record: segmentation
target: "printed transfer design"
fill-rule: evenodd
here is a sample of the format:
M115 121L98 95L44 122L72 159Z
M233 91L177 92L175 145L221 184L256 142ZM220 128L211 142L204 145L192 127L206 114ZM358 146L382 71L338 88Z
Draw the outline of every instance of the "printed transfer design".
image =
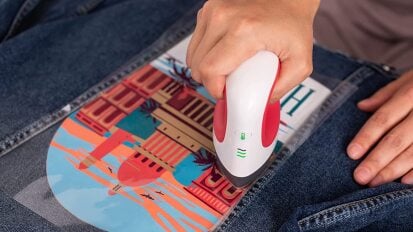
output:
M242 197L243 191L232 186L215 168L215 156L211 134L213 117L214 101L207 93L204 88L191 79L190 72L184 65L186 48L189 38L182 42L156 60L131 74L119 84L107 91L65 120L54 136L49 149L47 161L48 182L56 198L67 210L80 219L101 229L123 231L205 231L213 229ZM309 77L299 86L286 95L282 100L282 117L276 150L280 148L313 110L330 94L329 90Z

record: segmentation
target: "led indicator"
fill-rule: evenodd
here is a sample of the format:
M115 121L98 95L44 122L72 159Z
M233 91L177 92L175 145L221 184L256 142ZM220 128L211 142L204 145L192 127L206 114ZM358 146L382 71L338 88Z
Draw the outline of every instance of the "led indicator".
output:
M243 131L240 136L241 141L242 140L245 140L245 133Z

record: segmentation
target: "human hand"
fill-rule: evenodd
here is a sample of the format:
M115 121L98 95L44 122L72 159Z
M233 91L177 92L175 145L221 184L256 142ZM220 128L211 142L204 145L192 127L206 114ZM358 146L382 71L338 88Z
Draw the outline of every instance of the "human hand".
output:
M358 159L363 156L372 148L368 155L359 165L354 172L354 177L357 182L361 184L368 184L373 187L395 180L403 176L401 182L407 184L413 184L413 80L413 70L406 73L396 80L392 82L378 91L372 96L358 103L358 106L361 110L374 113L361 129L347 148L348 155L353 159Z
M314 17L320 1L318 0L208 0L198 13L197 24L187 51L187 64L191 69L194 80L203 84L212 96L217 99L222 98L226 76L238 67L242 62L256 54L260 50L267 50L273 52L281 59L281 72L273 93L271 99L273 101L277 100L307 77L312 72L312 48L313 30L312 26Z

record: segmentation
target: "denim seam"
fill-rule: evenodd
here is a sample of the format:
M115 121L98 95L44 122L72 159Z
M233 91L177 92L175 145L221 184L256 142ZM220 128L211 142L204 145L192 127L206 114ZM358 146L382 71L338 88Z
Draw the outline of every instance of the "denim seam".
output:
M218 231L225 230L225 228L231 224L231 220L244 210L247 205L251 204L253 200L271 178L275 175L275 171L279 169L282 165L315 131L318 127L323 122L345 102L357 88L362 82L372 76L375 72L370 66L363 66L357 69L344 80L331 92L333 92L318 109L317 108L298 130L289 143L284 146L284 147L276 157L272 164L267 168L266 173L255 182L251 188L244 195L239 203L234 207L232 211L221 224L217 226L215 230ZM340 101L331 101L329 100L331 96ZM340 91L340 89L348 89L350 90ZM338 99L339 95L343 98Z
M358 86L365 80L374 74L373 70L366 66L362 66L355 71L351 74L337 86L327 98L310 116L296 132L296 135L301 135L292 137L289 142L284 145L289 150L288 153L282 153L285 154L289 154L290 155L298 149L331 115L355 92L358 90ZM290 156L283 158L281 157L282 160L286 159Z
M87 14L91 11L97 8L100 4L104 2L104 0L90 0L84 4L81 5L77 7L76 14L79 15L83 15Z
M329 208L304 218L298 221L300 231L304 231L318 228L328 226L342 220L353 217L363 214L367 212L378 208L388 204L395 201L407 198L413 197L413 189L401 190L383 194L371 197L361 200L351 202L332 207ZM314 223L310 221L315 221ZM353 209L358 208L360 209Z
M25 17L39 4L41 0L26 0L22 5L18 11L15 17L12 22L8 31L4 38L3 38L1 42L3 42L10 38L15 32L22 22L24 17Z
M0 157L6 154L25 142L67 117L73 112L94 99L102 92L117 84L130 73L150 62L171 47L178 41L184 38L193 30L194 24L191 15L198 10L199 6L197 5L183 15L180 20L173 24L151 45L139 53L124 65L123 65L114 72L73 100L60 109L44 116L20 130L0 140Z
M374 69L382 74L392 76L390 77L395 78L401 74L398 70L393 67L386 64L377 64L373 62L368 61L353 56L340 50L335 50L331 52L333 52L337 55L341 56L342 58L349 59L353 60L353 61L363 65L369 66L370 68ZM325 46L316 42L315 44L320 47L327 50L331 50Z

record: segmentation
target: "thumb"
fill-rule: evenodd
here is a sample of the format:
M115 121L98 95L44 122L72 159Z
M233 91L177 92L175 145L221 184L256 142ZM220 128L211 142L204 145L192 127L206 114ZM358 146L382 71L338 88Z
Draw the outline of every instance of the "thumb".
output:
M280 100L285 94L296 86L300 83L311 74L312 70L312 59L306 60L291 57L281 62L280 68L280 72L279 77L276 81L272 95L270 99L270 103Z

